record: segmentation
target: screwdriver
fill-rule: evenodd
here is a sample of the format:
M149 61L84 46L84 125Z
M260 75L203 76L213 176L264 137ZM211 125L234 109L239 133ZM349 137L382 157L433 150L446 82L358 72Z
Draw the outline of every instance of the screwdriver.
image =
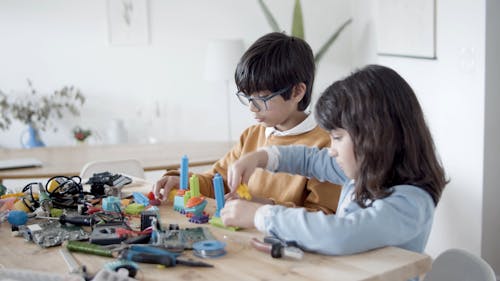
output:
M151 246L136 245L132 245L127 249L126 249L120 253L119 258L142 263L158 264L163 265L166 267L171 267L175 266L179 264L190 266L201 267L213 267L213 265L206 263L193 260L184 260L177 258L179 254L171 252L165 249L160 248Z
M64 214L59 217L50 217L38 216L35 218L39 218L53 220L57 220L63 225L67 223L72 224L78 226L91 226L97 223L98 221L92 216L79 216L81 215L69 216L68 216Z

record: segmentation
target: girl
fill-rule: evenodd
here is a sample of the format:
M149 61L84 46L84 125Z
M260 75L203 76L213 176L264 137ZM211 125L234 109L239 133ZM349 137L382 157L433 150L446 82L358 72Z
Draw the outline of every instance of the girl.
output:
M299 174L343 185L336 215L327 215L320 212L308 213L303 209L294 209L281 206L262 205L242 200L229 200L221 213L222 220L227 225L246 227L255 227L262 232L274 235L286 241L295 241L306 250L332 255L352 254L386 246L395 246L418 252L423 252L430 233L435 209L446 182L444 170L437 158L432 138L424 119L422 110L413 91L403 78L390 68L376 65L370 65L335 83L326 89L316 104L315 116L320 126L329 132L332 141L330 148L319 149L302 146L272 146L245 156L231 166L228 179L232 191L242 182L246 182L256 167L262 167L272 171Z

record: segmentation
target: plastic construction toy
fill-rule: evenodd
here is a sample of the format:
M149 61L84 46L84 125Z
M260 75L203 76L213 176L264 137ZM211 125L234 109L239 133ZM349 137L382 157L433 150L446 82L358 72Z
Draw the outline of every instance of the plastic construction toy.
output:
M190 217L189 221L195 223L204 223L208 222L208 216L203 212L207 204L207 200L203 197L201 195L199 188L199 180L197 176L193 175L190 179L190 186L191 188L189 192L189 198L185 205L184 209L188 217ZM186 194L185 197L186 199Z
M248 187L247 185L242 183L242 184L239 185L236 191L240 198L243 198L247 200L251 200L252 198L251 194L249 192Z
M178 212L183 212L184 210L184 196L186 192L186 190L179 189L176 194L174 198L173 209Z
M207 223L209 219L209 217L205 212L204 214L204 210L207 204L207 201L202 197L193 197L187 202L185 210L186 212L188 217L190 217L189 222L201 224L203 223Z
M229 227L224 225L220 217L220 210L224 207L225 203L224 196L224 191L223 180L220 174L216 173L213 179L212 179L214 187L215 198L216 202L216 210L214 215L213 216L209 221L209 223L215 226L227 229L232 231L236 231L240 228L234 227Z
M188 162L189 164L188 158L185 154L181 159L180 183L179 186L180 188L174 198L174 202L173 206L174 210L179 212L184 213L184 208L186 203L189 198L190 197L184 198L186 197L186 193L188 190Z

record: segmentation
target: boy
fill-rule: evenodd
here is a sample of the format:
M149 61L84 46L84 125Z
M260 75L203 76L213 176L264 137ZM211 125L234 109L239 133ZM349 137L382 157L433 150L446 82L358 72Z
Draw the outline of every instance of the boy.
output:
M270 33L258 39L243 55L235 70L235 81L238 89L237 98L253 112L255 119L259 124L247 128L241 135L238 143L222 158L213 165L211 170L198 175L200 183L200 191L204 196L215 197L212 180L216 172L224 178L225 192L229 192L227 185L227 170L230 165L244 155L265 146L298 144L321 148L330 146L329 134L317 126L312 115L305 112L310 103L315 72L314 57L310 47L304 40L279 33ZM310 210L320 210L326 213L333 213L336 209L341 187L330 183L324 183L302 176L283 174L273 174L264 170L258 170L250 179L248 186L253 201L265 204L278 204L290 207L304 207ZM171 189L179 186L179 171L168 171L156 184L154 191L157 198L164 199Z

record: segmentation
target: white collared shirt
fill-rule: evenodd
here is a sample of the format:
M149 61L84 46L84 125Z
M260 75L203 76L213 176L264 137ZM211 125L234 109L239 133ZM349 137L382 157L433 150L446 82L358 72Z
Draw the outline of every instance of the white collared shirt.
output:
M306 119L300 123L296 126L288 130L284 131L280 131L273 127L267 127L265 130L265 134L266 138L268 138L272 135L279 136L289 136L301 134L312 130L316 127L316 123L314 119L313 114L309 113L308 112Z

